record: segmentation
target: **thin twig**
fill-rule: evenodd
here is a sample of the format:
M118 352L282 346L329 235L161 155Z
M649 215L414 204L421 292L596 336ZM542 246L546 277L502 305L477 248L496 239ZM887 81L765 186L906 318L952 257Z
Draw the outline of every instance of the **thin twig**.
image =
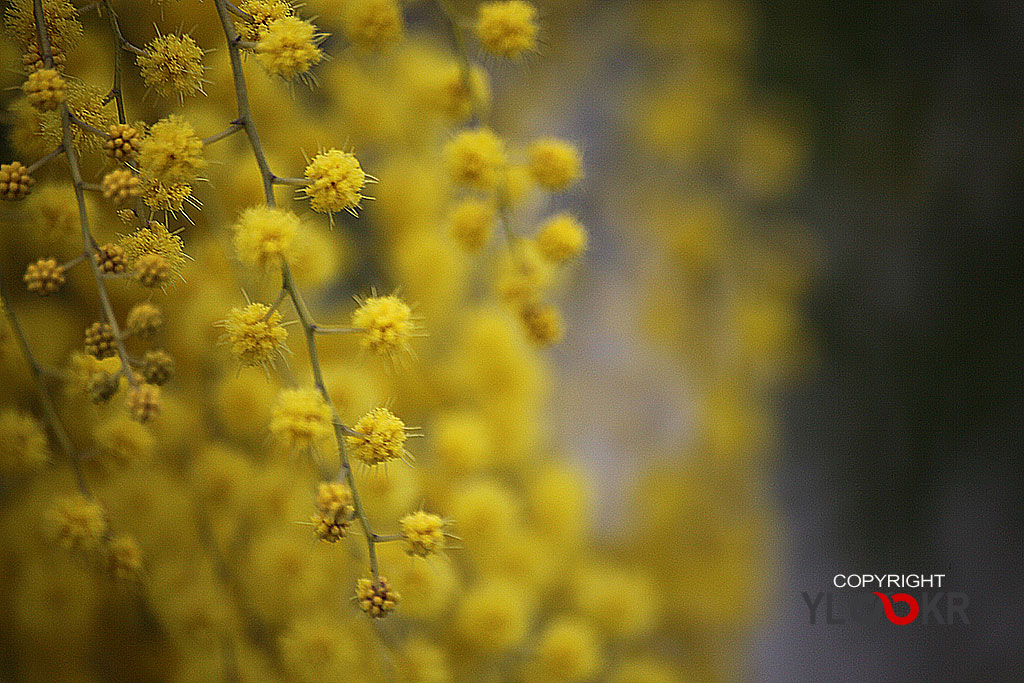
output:
M224 130L220 132L203 139L202 143L204 147L212 144L230 136L235 133L244 129L243 125L237 123L233 123Z
M26 169L26 173L31 175L34 172L43 166L51 160L62 154L64 150L63 145L58 145L57 148L34 162Z

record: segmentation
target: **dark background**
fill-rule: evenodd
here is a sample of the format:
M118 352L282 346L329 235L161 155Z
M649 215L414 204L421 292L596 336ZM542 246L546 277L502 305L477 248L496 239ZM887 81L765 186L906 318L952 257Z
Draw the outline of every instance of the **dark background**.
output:
M792 392L784 405L786 434L777 486L788 538L780 590L755 652L757 679L771 681L1021 681L1024 610L1024 482L1021 475L1022 400L1021 285L1024 160L1024 4L1008 2L912 3L763 2L761 77L766 85L801 96L815 114L816 154L800 207L820 238L827 262L807 312L820 348L820 366L814 377ZM829 591L835 573L946 573L944 588L969 593L971 626L811 626L800 592Z

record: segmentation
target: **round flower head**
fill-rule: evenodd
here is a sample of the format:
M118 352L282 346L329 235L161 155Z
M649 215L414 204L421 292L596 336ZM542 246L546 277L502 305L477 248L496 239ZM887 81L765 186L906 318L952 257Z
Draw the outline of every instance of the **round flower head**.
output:
M354 155L334 149L318 153L305 169L304 176L311 182L301 189L310 200L311 207L315 212L332 214L339 211L346 210L355 216L363 197L362 192L367 182L374 180L365 173Z
M504 142L486 127L474 130L465 130L460 133L445 146L446 163L450 176L455 183L484 191L493 191L497 187L506 163Z
M98 503L92 502L80 495L74 495L58 501L48 514L52 534L62 546L70 550L92 551L99 548L107 529L107 524L103 508Z
M7 475L28 472L42 467L51 458L46 435L40 422L30 414L12 409L5 409L0 414L0 473Z
M52 47L66 53L79 43L83 34L83 28L78 16L78 10L70 0L42 0L41 5L47 26ZM4 23L8 33L27 48L36 46L37 35L34 14L34 0L12 0L7 7Z
M409 344L411 337L417 332L417 326L412 314L411 308L395 295L374 296L361 301L359 307L352 313L352 326L363 332L361 343L363 347L379 355L394 357L397 353L411 350Z
M184 244L179 235L170 232L161 222L151 220L147 225L127 235L120 236L119 244L123 251L127 267L148 286L162 286L174 275L180 275L189 258L184 252ZM144 279L140 276L146 272L150 274Z
M152 336L163 324L163 312L155 305L148 302L141 302L130 309L126 318L125 335Z
M123 204L138 197L141 191L139 178L126 168L117 168L106 174L103 178L101 184L103 196L115 204Z
M362 610L373 617L385 617L395 609L401 598L399 594L391 588L386 577L380 576L377 582L367 578L359 579L357 585L356 598Z
M241 308L232 308L227 318L216 324L225 330L220 342L230 345L233 355L246 367L265 367L284 353L287 331L281 323L282 317L281 313L262 303L251 303Z
M536 51L538 29L536 8L530 3L520 0L503 0L505 1L484 2L479 6L475 29L477 37L484 49L499 56L514 59L519 58L526 53Z
M316 390L306 388L285 390L280 393L271 414L270 431L280 442L293 450L315 450L329 445L334 435L332 411Z
M571 214L561 214L552 218L541 228L536 237L537 248L545 260L554 263L561 263L577 256L587 247L587 233L584 227Z
M411 555L425 557L443 548L446 536L445 531L446 523L441 517L420 510L406 515L400 520L402 535L406 544L406 552Z
M284 256L291 245L292 240L301 225L297 216L289 211L260 205L243 210L233 227L235 248L241 260L247 264L265 268L272 263L276 263L278 258Z
M346 445L350 448L353 455L361 461L371 466L399 459L408 459L410 454L404 449L407 436L406 428L402 420L390 412L387 408L377 407L362 417L353 427L354 435L350 434L345 436Z
M15 161L8 164L0 164L0 199L11 201L23 199L30 193L35 181L29 173L27 168L19 162Z
M523 307L519 314L531 341L541 347L547 347L559 343L564 336L564 326L561 315L557 308L549 304L537 303L532 303Z
M293 15L293 9L288 0L244 0L236 5L252 19L240 20L236 25L239 34L244 40L254 42L259 40L266 32L269 25L274 21Z
M293 16L287 16L270 22L257 44L256 50L258 60L271 74L280 76L287 80L304 77L312 66L320 62L324 58L318 46L326 36L318 32L313 24Z
M316 512L311 519L314 530L318 538L333 543L345 536L355 517L355 512L352 491L347 485L339 482L324 482L319 485L316 500Z
M456 205L452 210L449 216L449 228L452 238L468 251L474 252L480 250L489 240L496 218L496 212L493 202L476 199L465 199Z
M202 60L203 51L190 35L165 34L156 36L146 47L144 54L137 56L136 60L145 83L162 96L177 94L180 98L202 92L203 70Z
M44 68L33 72L29 75L22 88L30 104L41 111L52 111L58 108L65 99L66 95L66 83L57 70Z
M64 268L52 258L43 258L29 264L23 277L27 290L44 296L57 292L62 288L66 281Z
M343 22L346 38L359 49L370 51L380 50L400 40L404 31L401 10L396 0L349 0L343 6Z
M147 423L154 419L161 409L161 391L159 387L151 384L143 384L134 388L128 393L127 408L132 419L141 424Z
M576 182L582 175L581 163L578 150L571 143L561 140L550 138L535 141L528 149L529 165L530 172L535 182L542 188L553 191L565 190Z
M138 163L142 175L165 184L188 183L195 180L206 164L202 156L202 141L196 134L191 124L179 116L173 114L153 124L148 135L139 144Z
M541 635L533 663L542 680L559 681L574 681L589 680L599 667L601 648L596 634L590 626L581 620L563 617L555 620L547 626Z

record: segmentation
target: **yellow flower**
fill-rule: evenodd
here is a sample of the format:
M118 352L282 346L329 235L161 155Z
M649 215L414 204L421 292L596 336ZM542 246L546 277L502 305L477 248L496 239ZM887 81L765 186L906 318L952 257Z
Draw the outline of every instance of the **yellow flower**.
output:
M502 652L510 650L522 642L527 635L531 610L528 599L520 586L502 581L491 581L476 586L465 595L455 619L456 632L466 644L482 652Z
M56 109L64 102L66 95L66 82L55 69L47 69L43 68L31 73L23 84L22 89L31 105L41 111L52 111Z
M538 29L536 8L530 3L519 0L506 0L504 1L484 2L479 6L475 30L477 37L484 49L499 56L514 59L521 57L524 53L536 51Z
M542 188L554 191L565 190L576 182L582 175L581 163L578 151L574 145L565 141L553 138L540 139L531 144L528 150L529 166L530 172L535 182Z
M406 428L403 421L392 413L387 408L377 407L362 417L351 429L358 435L346 435L345 440L354 457L371 466L399 459L410 459L405 447L407 436Z
M358 579L356 597L361 609L372 617L384 617L394 610L402 597L392 589L386 577L380 576L376 582L367 578Z
M270 312L270 307L262 303L251 303L242 308L232 308L227 318L215 324L225 330L220 342L229 344L233 353L245 367L266 366L284 353L287 331L281 323L282 315L277 311Z
M444 545L446 536L445 531L446 523L440 516L420 510L406 515L399 522L406 545L406 552L411 555L425 557L441 549Z
M202 156L202 140L196 135L192 125L182 118L172 114L153 125L145 138L140 142L138 158L140 171L143 176L168 185L192 182L205 167L206 163Z
M180 98L203 91L202 86L204 69L202 63L203 51L190 35L165 34L156 36L146 47L145 54L137 56L136 60L145 83L161 95L166 96L177 93Z
M264 268L286 255L296 231L300 229L300 221L296 215L286 210L260 205L244 210L233 226L234 236L234 246L241 260L247 264Z
M368 181L374 181L362 169L357 158L353 154L332 149L318 153L305 169L304 176L311 182L301 189L310 200L311 207L315 212L332 214L339 211L346 210L353 215L357 215L357 211L363 198L362 191Z
M271 414L270 431L280 442L293 450L319 449L330 445L334 436L334 429L331 409L316 390L306 388L284 390L279 395Z
M244 20L235 25L242 39L249 41L258 41L267 31L268 26L275 20L293 15L293 9L287 0L244 0L238 4L239 8L251 17L252 21Z
M5 409L0 414L0 472L7 474L19 474L40 468L49 460L50 454L46 435L40 422L30 414L15 409Z
M351 43L358 48L369 51L380 50L400 40L404 31L401 10L396 0L348 0L343 6L343 24L346 36Z
M465 199L457 204L452 210L449 216L449 230L452 237L465 249L472 252L479 251L490 238L496 218L496 214L493 202L479 199Z
M592 628L581 620L562 616L548 625L541 634L533 664L541 680L565 682L588 680L599 668L601 648L598 639Z
M411 351L410 339L417 331L417 325L410 307L395 295L373 296L362 301L352 315L352 326L363 333L361 343L363 347L379 355L392 357L401 352Z
M323 60L323 55L318 46L326 36L318 32L312 23L293 16L287 16L271 21L257 43L256 51L258 60L271 74L280 76L289 81L297 77L305 77L311 67Z
M541 228L536 237L536 243L540 253L547 261L554 263L561 263L577 256L585 250L588 239L586 231L576 218L569 214L561 214L552 218Z
M490 130L486 128L462 131L445 146L445 155L449 174L454 183L485 191L492 191L497 188L506 164L506 153L503 141Z
M94 551L99 548L107 529L107 524L104 511L101 505L76 494L58 501L48 514L51 530L58 543L70 550Z

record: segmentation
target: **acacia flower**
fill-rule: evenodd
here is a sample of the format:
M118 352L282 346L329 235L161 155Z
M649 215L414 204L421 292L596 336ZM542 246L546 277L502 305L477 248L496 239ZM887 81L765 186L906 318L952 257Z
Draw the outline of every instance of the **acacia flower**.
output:
M266 367L284 354L287 331L281 323L282 315L277 310L271 311L268 305L256 302L241 308L232 308L225 319L215 324L225 330L220 341L229 345L234 356L239 359L243 367Z

